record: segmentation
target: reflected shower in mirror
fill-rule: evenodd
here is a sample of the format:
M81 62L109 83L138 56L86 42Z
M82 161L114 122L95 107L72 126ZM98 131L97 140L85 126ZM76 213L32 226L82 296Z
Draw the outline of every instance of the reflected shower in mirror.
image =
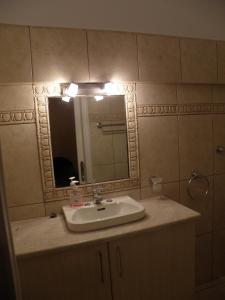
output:
M129 178L127 134L125 97L116 95L118 96L80 96L70 100L70 102L65 102L58 98L48 98L49 114L49 120L51 136L52 155L55 181L55 187L64 187L69 186L70 182L69 177L75 176L78 181L83 184L108 181Z

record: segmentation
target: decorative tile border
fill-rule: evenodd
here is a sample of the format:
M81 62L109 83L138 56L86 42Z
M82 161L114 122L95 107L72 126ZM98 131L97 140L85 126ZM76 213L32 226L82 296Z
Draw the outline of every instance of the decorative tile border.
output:
M140 183L138 178L136 179L127 179L108 182L104 182L100 183L83 185L81 186L82 192L85 196L88 196L93 194L93 188L95 187L99 187L103 189L104 193L117 192L119 191L132 189L140 187ZM69 198L70 188L54 188L44 192L44 198L46 202L64 200L68 200Z
M18 110L14 111L0 111L0 125L24 124L29 123L34 123L35 121L35 110Z
M179 115L183 115L204 114L224 114L225 112L225 103L193 103L191 104L161 104L157 105L146 104L138 105L137 108L137 116L139 117L158 116Z
M52 157L49 120L48 115L48 97L55 97L59 96L60 88L58 84L38 84L33 86L33 91L37 124L37 130L40 162L41 166L42 180L45 201L65 200L68 199L70 188L54 188L54 178ZM84 195L89 195L93 193L93 189L96 185L102 187L105 193L130 189L139 187L139 158L138 151L137 124L136 107L135 88L135 84L118 84L118 94L124 95L126 105L128 150L130 178L128 179L92 184L82 185L81 187Z

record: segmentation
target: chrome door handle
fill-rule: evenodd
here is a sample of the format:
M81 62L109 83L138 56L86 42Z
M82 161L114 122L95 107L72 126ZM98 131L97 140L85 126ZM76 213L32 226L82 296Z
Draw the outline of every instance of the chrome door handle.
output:
M123 269L122 264L121 253L120 248L118 245L116 248L116 256L117 266L118 276L121 277L123 276Z
M98 251L99 268L100 278L101 283L105 284L104 283L104 278L103 263L103 259L102 252L100 251Z

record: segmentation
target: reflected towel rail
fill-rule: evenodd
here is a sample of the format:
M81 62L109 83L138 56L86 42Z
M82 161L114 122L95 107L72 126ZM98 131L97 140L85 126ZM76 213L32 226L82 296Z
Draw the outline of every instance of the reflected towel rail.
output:
M124 123L113 123L103 124L100 122L97 123L97 128L109 127L116 126L126 126L126 124Z

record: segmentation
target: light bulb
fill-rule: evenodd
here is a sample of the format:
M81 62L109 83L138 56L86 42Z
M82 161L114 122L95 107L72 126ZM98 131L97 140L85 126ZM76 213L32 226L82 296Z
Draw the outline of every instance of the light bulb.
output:
M62 99L62 101L69 102L70 100L70 96L63 96Z
M104 97L100 95L98 95L94 97L96 101L100 101L104 99Z
M104 89L107 95L118 95L118 89L116 84L114 83L109 82L105 84Z
M66 88L65 93L65 95L71 97L75 97L77 95L78 91L78 85L74 83L70 83L70 85Z

